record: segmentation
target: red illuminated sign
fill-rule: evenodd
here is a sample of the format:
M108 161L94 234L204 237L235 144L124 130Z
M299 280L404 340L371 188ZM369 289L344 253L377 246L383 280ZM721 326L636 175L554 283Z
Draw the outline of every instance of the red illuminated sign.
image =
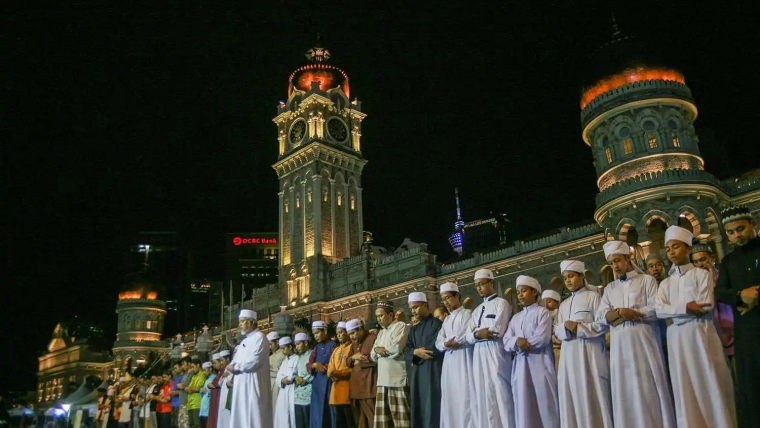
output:
M277 238L242 238L238 236L233 238L232 243L236 246L242 245L259 244L273 244L271 245L277 244Z

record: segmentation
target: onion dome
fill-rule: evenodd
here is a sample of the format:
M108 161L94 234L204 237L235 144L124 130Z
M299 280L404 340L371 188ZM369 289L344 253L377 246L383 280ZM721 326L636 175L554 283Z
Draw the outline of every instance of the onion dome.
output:
M128 275L127 279L120 289L119 296L119 300L134 300L138 299L151 300L156 300L158 296L159 287L145 275L141 272L139 273Z
M306 92L310 91L312 87L312 82L316 81L320 82L319 89L322 91L328 91L339 86L348 99L350 98L349 87L349 80L348 76L344 71L337 67L328 63L331 56L329 50L321 46L319 42L305 53L308 63L296 69L289 77L289 82L288 97L290 97L294 89Z

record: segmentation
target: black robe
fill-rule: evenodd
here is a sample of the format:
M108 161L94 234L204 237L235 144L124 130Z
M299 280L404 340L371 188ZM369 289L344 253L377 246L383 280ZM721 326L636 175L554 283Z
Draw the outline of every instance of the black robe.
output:
M738 392L736 400L739 422L739 427L760 427L760 380L760 307L756 307L745 315L741 315L737 310L737 306L742 304L739 294L741 290L756 285L760 285L760 238L754 238L744 245L735 249L732 253L725 256L720 265L718 282L716 288L716 295L719 301L732 306L734 315L735 357Z
M444 355L436 348L435 343L439 332L442 327L442 322L431 314L410 329L405 350L405 360L411 367L410 380L411 428L436 428L440 427L441 384L442 368ZM432 355L434 359L426 360L413 355L416 348L423 348L434 351Z

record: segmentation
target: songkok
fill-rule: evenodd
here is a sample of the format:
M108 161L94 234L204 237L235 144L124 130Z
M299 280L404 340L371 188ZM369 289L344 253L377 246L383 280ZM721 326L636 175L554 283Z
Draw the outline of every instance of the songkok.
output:
M450 282L446 282L439 287L440 291L441 294L447 292L454 293L458 293L459 291L457 284Z
M381 301L376 304L376 308L384 309L392 313L394 313L394 307L392 302L388 301Z
M522 286L526 286L534 289L540 293L542 290L541 286L536 279L529 276L523 275L519 275L516 280L516 287Z
M119 382L126 382L126 378L124 377L120 377L119 380Z
M712 254L713 252L712 248L707 244L699 243L695 243L692 247L692 254L695 254L701 252L706 252Z
M293 343L293 342L291 338L292 337L287 336L280 338L279 337L278 345L282 347L283 346L289 345Z
M296 334L294 340L296 343L299 342L309 342L309 336L305 333L301 332Z
M358 319L351 319L353 320L349 320L346 324L346 330L347 332L351 332L356 330L362 327L362 322Z
M487 269L480 269L475 272L474 279L476 281L482 279L493 280L494 278L493 273L491 270Z
M658 253L652 253L648 255L645 260L647 262L651 260L658 260L662 261L664 260L662 256Z
M409 294L408 299L408 303L418 302L422 302L427 303L427 297L425 293L423 292L413 292Z
M554 301L560 302L561 298L560 294L556 291L552 290L544 290L542 294L542 299L550 298L556 300Z
M750 211L747 207L741 206L733 206L725 209L721 212L722 222L725 225L732 222L740 220L747 220L752 221L753 219L752 215Z
M327 329L327 324L323 321L318 321L320 320L312 322L311 328L314 329Z
M228 350L223 350L219 352L219 356L220 360L222 358L228 357L230 355L230 351Z
M579 273L584 276L585 272L585 265L583 262L575 260L565 260L560 263L560 274L564 273L565 271L569 271Z
M692 244L693 238L693 234L686 229L678 226L671 226L667 228L665 235L665 244L672 240L676 240L684 243L689 246L693 245Z
M630 256L630 248L626 242L618 241L607 241L603 246L605 257L605 259L610 257L612 255L621 255Z
M266 337L269 342L273 342L276 340L280 339L280 335L276 331L272 331L268 333Z
M342 321L339 321L337 324L336 328L341 328L345 330L346 330L346 322Z
M212 360L216 360L220 359L219 354L220 353L216 353L212 354L211 358Z
M255 320L257 319L257 315L255 311L248 309L242 309L239 314L239 319L250 319Z
M204 362L201 367L204 369L207 369L212 367L212 363L210 362Z

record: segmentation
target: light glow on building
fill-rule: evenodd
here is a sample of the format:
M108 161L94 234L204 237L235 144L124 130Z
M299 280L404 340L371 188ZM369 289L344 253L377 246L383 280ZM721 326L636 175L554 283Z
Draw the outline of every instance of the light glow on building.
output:
M588 104L600 95L628 84L640 81L646 81L659 80L672 81L685 84L685 77L680 73L670 69L663 68L641 67L638 67L625 70L602 80L583 92L580 105L582 110Z

